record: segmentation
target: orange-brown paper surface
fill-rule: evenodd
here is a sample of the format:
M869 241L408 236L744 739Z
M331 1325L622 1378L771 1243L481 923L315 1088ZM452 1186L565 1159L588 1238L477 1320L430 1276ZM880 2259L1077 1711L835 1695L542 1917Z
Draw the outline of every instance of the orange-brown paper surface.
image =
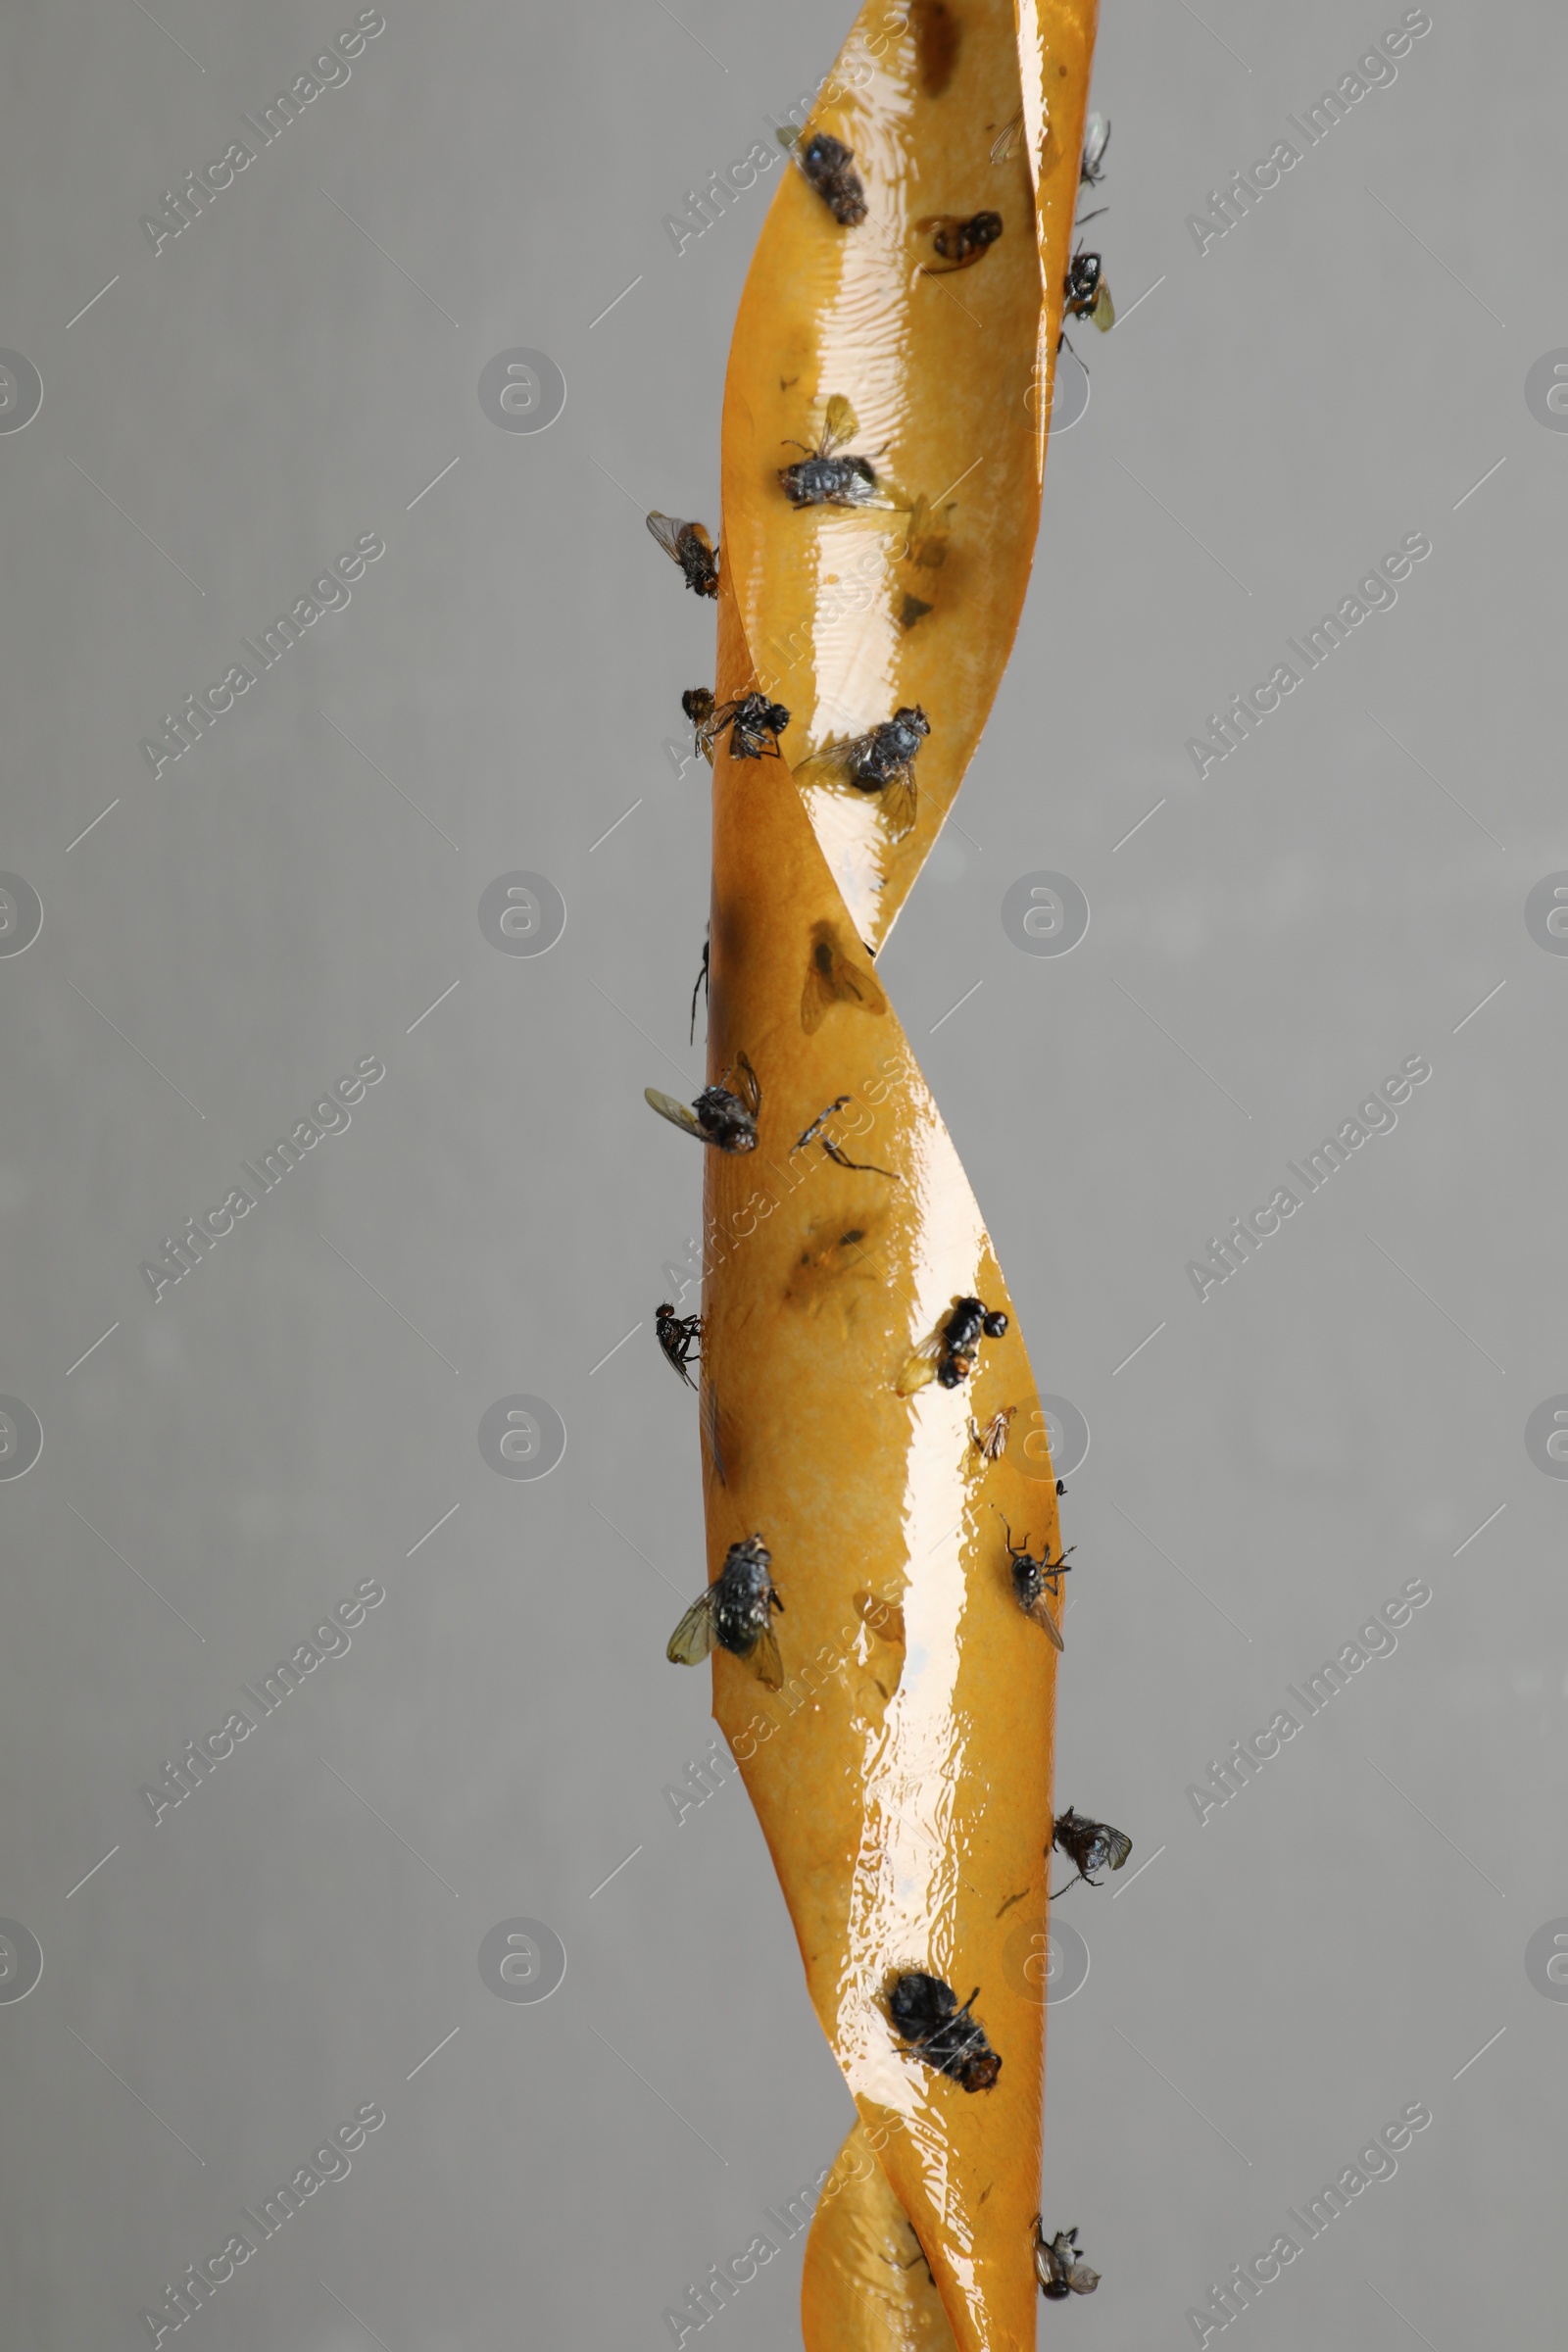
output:
M1013 1598L1004 1532L1060 1556L1054 1476L1028 1354L977 1203L872 962L960 781L1009 653L1033 551L1053 354L1070 247L1094 22L1092 4L1021 10L977 0L890 9L873 0L856 26L811 122L855 149L869 217L845 230L796 170L783 171L742 301L725 397L717 687L720 703L757 686L791 710L782 761L714 758L710 1081L748 1056L761 1089L756 1152L708 1152L701 1416L710 1578L734 1542L760 1532L772 1554L785 1689L771 1694L738 1658L714 1656L714 1713L740 1762L799 1936L811 2000L860 2113L812 2229L802 2307L808 2352L941 2347L1018 2352L1036 2340L1031 2223L1039 2201L1044 2012L1042 1982L1056 1650ZM791 509L776 480L836 394L852 402L881 484L945 535L940 563L918 562L906 512ZM903 702L927 710L914 829L900 840L879 798L795 777L823 742L875 725ZM890 1984L905 1969L926 1970L967 1996L1004 2067L994 2088L972 2094L903 2046L887 2015ZM960 1387L910 1386L910 1354L969 1294L1010 1318ZM1004 233L973 268L930 278L928 217L1001 210ZM851 1097L829 1130L858 1170L797 1139L838 1096ZM1010 1410L1005 1450L987 1460L972 1432ZM1017 151L999 165L991 151L1021 107Z

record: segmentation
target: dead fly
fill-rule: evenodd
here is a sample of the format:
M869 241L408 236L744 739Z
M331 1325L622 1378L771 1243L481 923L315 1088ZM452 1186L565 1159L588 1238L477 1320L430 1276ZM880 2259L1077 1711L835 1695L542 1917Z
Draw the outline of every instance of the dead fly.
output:
M1077 2230L1075 2227L1046 2241L1041 2218L1038 2213L1034 2221L1034 2266L1042 2293L1047 2299L1061 2300L1072 2294L1091 2294L1100 2283L1100 2274L1089 2267L1076 2246Z
M705 936L705 942L699 973L692 993L689 1043L694 1042L696 1005L699 990L707 992L709 987L710 949L710 936Z
M991 2049L984 2029L968 2015L979 1989L978 1985L960 2008L952 1987L939 1978L913 1971L901 1974L891 1991L889 2006L895 2029L927 2064L959 2082L966 2093L990 2089L1000 2074L1002 2057Z
M812 928L810 957L801 1002L801 1023L806 1035L814 1035L836 1004L849 1004L876 1016L886 1012L887 1001L871 974L849 959L832 922L820 919Z
M819 195L841 226L853 227L864 220L867 210L863 184L856 170L854 153L846 145L826 132L815 132L803 140L796 131L780 129L777 134L810 186Z
M682 710L695 726L694 747L712 764L712 746L727 726L730 730L730 753L736 759L782 758L777 739L790 720L790 710L755 691L719 706L710 690L701 687L682 692Z
M652 510L646 516L647 526L662 548L681 569L688 588L702 597L716 598L718 590L718 557L708 531L701 522L680 520Z
M745 1053L738 1055L738 1093L727 1089L728 1068L718 1084L705 1087L689 1107L653 1087L645 1089L645 1100L662 1115L701 1141L730 1153L747 1153L758 1148L757 1120L760 1105L760 1086Z
M1015 1406L998 1411L984 1430L971 1417L970 1430L972 1442L983 1459L992 1462L1000 1459L1005 1448L1011 1421L1017 1411Z
M1004 224L1001 214L990 210L979 212L966 219L956 216L944 216L920 224L933 231L933 246L947 268L942 270L924 264L924 274L944 274L974 266L1002 235Z
M905 838L913 826L917 796L912 764L931 726L922 708L902 706L890 719L846 742L827 746L802 765L827 767L844 783L865 794L882 794L895 840Z
M877 476L869 460L863 456L840 454L842 444L855 436L859 424L852 404L841 394L828 398L820 438L814 448L797 440L785 444L806 450L805 459L778 470L778 479L793 506L799 508L822 505L853 508L877 502Z
M779 1648L771 1628L771 1613L784 1607L770 1578L771 1555L759 1534L730 1546L720 1575L683 1616L666 1647L668 1661L696 1666L717 1645L751 1665L754 1672L768 1690L780 1690L783 1680Z
M657 1307L655 1322L657 1340L666 1359L689 1387L696 1387L688 1367L693 1358L700 1355L702 1325L701 1315L677 1316L672 1302L663 1302Z
M896 1385L898 1395L913 1395L933 1380L948 1390L958 1387L972 1372L980 1337L1002 1338L1007 1331L1008 1319L1004 1312L989 1310L979 1298L965 1297L955 1299L951 1315L911 1353Z
M1102 257L1095 253L1085 253L1080 249L1072 257L1064 291L1064 312L1073 318L1087 318L1102 331L1108 331L1114 323L1114 312L1108 285L1103 276Z
M799 1137L794 1151L802 1151L813 1141L819 1141L830 1159L848 1171L876 1173L897 1181L901 1180L892 1172L866 1163L857 1163L850 1159L840 1145L823 1131L828 1120L853 1101L852 1095L841 1095L821 1112Z
M1042 1554L1037 1558L1029 1552L1027 1533L1022 1546L1014 1545L1005 1517L999 1511L1004 1530L1014 1593L1019 1606L1041 1627L1058 1651L1064 1650L1064 1639L1047 1604L1047 1593L1055 1598L1060 1596L1059 1578L1068 1571L1068 1555L1063 1552L1054 1564L1051 1560L1049 1537L1045 1542Z
M1132 1839L1111 1826L1084 1817L1070 1807L1055 1819L1052 1843L1075 1864L1077 1875L1060 1890L1062 1894L1081 1880L1096 1886L1102 1883L1091 1874L1100 1869L1120 1870L1132 1851Z

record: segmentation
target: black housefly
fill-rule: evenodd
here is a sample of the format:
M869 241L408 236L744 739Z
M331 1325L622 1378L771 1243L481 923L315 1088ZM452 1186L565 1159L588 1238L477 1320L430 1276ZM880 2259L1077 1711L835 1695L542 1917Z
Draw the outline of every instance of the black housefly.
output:
M827 400L821 436L814 447L797 440L786 444L806 450L806 458L778 470L779 483L796 509L822 505L853 507L876 503L877 475L867 457L840 453L842 444L855 436L859 424L851 402L837 393Z
M927 224L933 231L934 249L948 267L945 270L924 265L926 274L943 274L973 266L1002 235L1004 224L1001 213L986 209L966 219L956 216L941 216Z
M802 766L828 768L842 781L859 792L883 794L897 839L902 839L912 827L916 803L913 764L931 725L920 706L899 708L891 718L846 742L825 747Z
M660 1303L656 1310L656 1338L666 1359L689 1387L696 1387L688 1368L693 1358L700 1355L702 1325L701 1315L677 1316L672 1301Z
M848 1170L876 1173L897 1181L901 1180L892 1172L866 1163L857 1163L850 1159L840 1145L824 1132L827 1121L852 1102L853 1097L843 1094L824 1108L800 1136L793 1150L802 1151L814 1140L821 1142L823 1150L835 1163Z
M914 1971L900 1974L888 2001L894 2026L918 2055L934 2068L959 2082L966 2093L990 2089L999 2076L1003 2060L990 2046L984 2030L969 2014L979 1986L959 2008L953 1988L942 1979Z
M826 204L841 226L856 226L865 219L867 210L863 184L856 170L853 150L827 132L816 132L802 140L796 133L778 133L806 179Z
M1103 1869L1118 1871L1132 1851L1132 1840L1113 1827L1083 1816L1070 1807L1055 1819L1052 1842L1075 1864L1077 1875L1060 1890L1062 1894L1081 1880L1096 1886L1102 1883L1091 1874Z
M1035 2271L1043 2295L1048 2299L1066 2299L1069 2294L1090 2294L1100 2283L1100 2274L1089 2267L1076 2245L1077 2227L1056 2234L1051 2241L1045 2239L1041 2217L1038 2213L1033 2223Z
M942 1334L947 1355L935 1374L940 1385L950 1388L958 1386L972 1369L978 1340L983 1335L995 1339L1004 1336L1008 1328L1008 1319L1004 1312L988 1309L979 1298L966 1297L957 1300Z
M1048 1606L1046 1596L1060 1597L1059 1577L1069 1569L1066 1552L1054 1562L1051 1562L1049 1538L1038 1559L1029 1553L1027 1533L1022 1547L1014 1544L1004 1515L1003 1519L1015 1597L1020 1607L1043 1629L1058 1651L1065 1647L1062 1634Z
M710 689L700 687L687 690L681 696L683 711L695 726L695 748L712 763L712 745L727 726L730 730L730 755L737 759L782 758L777 739L789 722L790 710L755 691L720 706Z
M719 1576L684 1615L666 1646L667 1660L695 1666L717 1645L746 1662L768 1690L781 1690L783 1679L779 1648L770 1623L772 1611L782 1612L784 1605L771 1582L771 1556L760 1534L731 1545Z
M700 1141L731 1153L752 1152L758 1146L757 1120L760 1105L760 1085L745 1053L738 1055L738 1092L730 1092L724 1082L729 1076L728 1068L718 1084L704 1088L689 1107L651 1086L645 1090L645 1099L659 1113Z
M1072 257L1064 292L1064 311L1073 318L1086 317L1102 331L1107 331L1114 323L1114 311L1108 286L1103 276L1102 257L1095 253L1085 253L1080 249Z
M718 557L706 527L700 521L685 521L652 511L646 516L647 527L664 551L681 569L688 587L700 596L716 599L718 588Z
M896 1385L899 1395L912 1395L933 1380L948 1390L960 1386L973 1370L980 1337L1002 1338L1008 1329L1008 1319L1004 1312L990 1310L974 1296L956 1298L951 1313L909 1357Z

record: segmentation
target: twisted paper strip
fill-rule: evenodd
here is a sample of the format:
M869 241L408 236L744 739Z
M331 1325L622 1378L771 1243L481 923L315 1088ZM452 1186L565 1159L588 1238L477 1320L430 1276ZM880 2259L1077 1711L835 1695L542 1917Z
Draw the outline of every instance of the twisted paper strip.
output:
M1044 2007L1024 1956L1045 1926L1055 1649L1014 1601L1002 1524L1060 1556L1054 1478L1029 1362L976 1200L871 964L956 792L1004 669L1020 612L1037 528L1052 369L1069 261L1095 17L1094 0L911 0L907 10L869 0L809 124L851 147L868 196L865 220L844 228L800 171L783 172L742 299L725 393L717 694L720 704L756 689L790 709L787 764L715 757L710 1080L749 1058L762 1087L756 1153L707 1152L702 1419L710 1578L735 1542L760 1530L772 1553L786 1689L772 1697L735 1657L715 1656L714 1712L739 1760L787 1897L815 2009L860 2110L808 2241L803 2302L808 2352L924 2346L1017 2352L1036 2339L1030 2225L1039 2199ZM902 2046L888 2020L890 1983L910 1968L982 1991L975 2011L1004 2065L995 2088L972 2094ZM836 395L853 403L862 449L899 511L790 507L776 478ZM915 704L929 715L913 828L901 840L886 795L855 792L804 760ZM969 1295L1010 1317L963 1386L908 1388L910 1352ZM973 268L934 275L933 218L1000 211L1004 231ZM855 1168L795 1141L836 1097L852 1098L831 1129ZM1005 1451L988 1460L970 1429L1012 1409Z

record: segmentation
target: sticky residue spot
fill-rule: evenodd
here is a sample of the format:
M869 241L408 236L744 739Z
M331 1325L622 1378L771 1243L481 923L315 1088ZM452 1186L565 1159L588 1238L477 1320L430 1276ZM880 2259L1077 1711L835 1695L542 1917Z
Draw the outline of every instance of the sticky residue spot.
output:
M917 69L922 91L929 97L943 95L952 80L961 41L961 24L949 0L913 0L910 15L916 47Z

